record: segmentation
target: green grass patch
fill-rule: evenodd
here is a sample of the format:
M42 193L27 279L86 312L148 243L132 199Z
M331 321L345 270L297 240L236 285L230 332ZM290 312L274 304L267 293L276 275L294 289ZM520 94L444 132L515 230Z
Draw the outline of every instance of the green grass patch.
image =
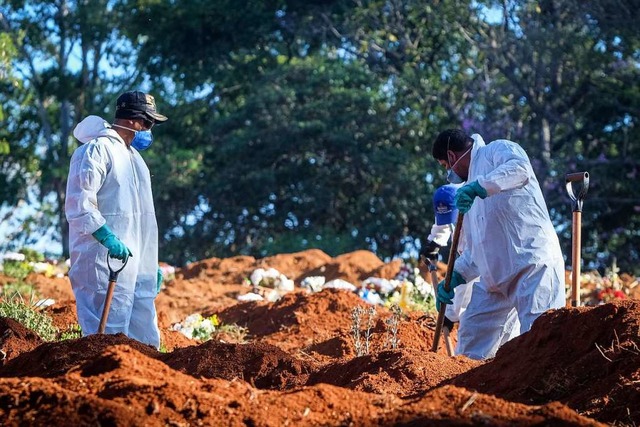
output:
M81 338L82 336L82 331L80 325L76 324L71 324L64 330L60 332L59 336L58 341L62 341L67 340Z
M54 341L58 335L58 330L53 324L51 317L34 309L30 304L25 303L23 298L20 296L1 300L0 303L0 316L10 318L16 321L37 334L45 341Z

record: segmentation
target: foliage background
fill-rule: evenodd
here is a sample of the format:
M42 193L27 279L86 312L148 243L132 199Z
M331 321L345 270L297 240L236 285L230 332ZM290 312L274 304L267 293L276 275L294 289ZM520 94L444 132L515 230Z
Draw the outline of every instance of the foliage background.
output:
M565 173L588 170L592 177L583 215L583 259L593 267L609 266L615 257L622 270L640 273L639 252L640 193L636 182L640 152L638 123L640 111L638 7L633 0L450 1L276 0L238 2L227 0L9 0L0 5L0 212L4 224L13 224L2 248L17 248L45 237L60 242L63 254L69 253L63 207L69 158L77 144L72 136L73 127L89 113L111 119L115 98L124 90L139 89L151 92L170 121L153 129L157 142L144 155L152 172L157 214L161 235L161 259L178 265L205 257L244 254L262 256L317 247L333 255L357 249L370 249L383 258L415 253L433 225L431 195L444 181L444 173L430 155L432 141L441 129L459 126L488 140L507 137L519 143L529 152L569 263L571 250L571 205L565 192Z

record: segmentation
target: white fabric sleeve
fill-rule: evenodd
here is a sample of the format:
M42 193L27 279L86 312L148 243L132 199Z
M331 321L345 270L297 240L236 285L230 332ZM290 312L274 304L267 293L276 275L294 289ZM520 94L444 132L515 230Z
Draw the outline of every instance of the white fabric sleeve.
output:
M528 182L530 163L528 157L522 148L516 144L512 142L504 140L498 140L487 145L487 149L490 154L492 163L498 165L497 167L485 175L477 177L477 181L487 192L489 196L496 194L502 191L522 187Z
M451 227L449 224L441 225L436 225L435 222L431 229L431 231L428 237L428 241L432 241L443 247L447 245L451 234Z
M97 194L104 182L108 170L109 158L105 148L99 142L91 143L77 149L72 158L68 179L65 206L65 213L71 229L82 235L91 234L104 225L106 221L98 209Z

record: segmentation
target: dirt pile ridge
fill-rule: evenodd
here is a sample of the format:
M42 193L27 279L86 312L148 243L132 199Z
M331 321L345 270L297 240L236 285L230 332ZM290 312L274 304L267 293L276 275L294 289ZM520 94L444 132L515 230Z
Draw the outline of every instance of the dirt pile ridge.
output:
M313 373L308 382L309 385L324 383L361 391L380 394L391 393L400 397L407 397L421 395L442 383L483 363L463 357L451 357L441 354L414 349L386 350L376 354L362 356L331 364Z
M536 407L509 402L450 386L436 390L418 399L404 400L390 394L370 394L322 384L286 392L258 390L243 382L212 379L200 379L175 371L157 359L149 357L128 345L109 346L93 359L84 361L78 368L49 380L41 378L0 379L0 421L2 425L47 424L67 424L71 421L78 425L198 425L215 426L223 422L228 425L278 426L287 424L305 426L334 425L455 425L485 423L493 425L598 425L558 403Z
M3 353L1 356L1 363L4 364L23 353L31 350L43 343L42 339L34 332L24 326L13 319L0 317L0 349Z
M247 344L230 344L212 341L208 341L200 345L175 350L174 352L164 355L160 359L170 367L176 370L198 378L218 378L230 380L241 379L260 389L277 389L282 390L304 384L314 367L307 362L296 359L278 348L265 343Z
M106 335L91 335L86 337L56 342L50 342L39 345L35 349L21 354L0 368L0 377L38 377L49 378L59 376L70 370L75 369L84 362L94 359L106 349L115 345L127 345L150 357L158 357L159 353L152 347L129 338L123 334Z
M532 404L558 400L582 413L606 422L638 423L640 419L640 300L623 300L591 308L567 308L546 313L535 322L531 331L509 342L500 349L495 359L456 378L453 384L496 395L505 399Z
M295 292L286 295L275 303L257 302L239 303L217 313L221 321L226 324L234 323L246 327L252 339L272 344L286 351L302 357L306 356L319 363L325 363L337 359L355 357L355 351L353 333L353 309L359 306L366 309L370 307L354 293L344 290L326 289L318 293ZM414 311L400 320L397 336L400 348L410 347L423 351L430 351L433 340L435 319ZM385 307L376 307L370 343L371 348L377 351L390 348L392 331L384 322L393 314ZM362 318L362 333L364 334L366 318ZM446 351L442 346L438 351L444 355Z

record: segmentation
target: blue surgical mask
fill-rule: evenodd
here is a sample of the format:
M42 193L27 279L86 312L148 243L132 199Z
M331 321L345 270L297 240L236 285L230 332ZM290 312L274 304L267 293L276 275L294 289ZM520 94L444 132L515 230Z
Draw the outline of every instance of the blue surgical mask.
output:
M136 132L134 137L130 145L136 149L136 150L141 151L145 150L150 147L153 142L153 138L152 134L150 130L142 130Z
M456 173L453 169L453 168L465 155L471 151L472 147L471 147L457 159L456 160L447 171L447 181L452 184L460 184L466 181Z
M457 174L453 169L447 169L447 181L452 184L460 184L464 182L464 179Z
M112 126L118 127L124 129L134 132L134 137L132 140L130 145L139 151L143 151L150 147L153 142L153 138L151 130L137 130L126 127L121 125L113 124Z

